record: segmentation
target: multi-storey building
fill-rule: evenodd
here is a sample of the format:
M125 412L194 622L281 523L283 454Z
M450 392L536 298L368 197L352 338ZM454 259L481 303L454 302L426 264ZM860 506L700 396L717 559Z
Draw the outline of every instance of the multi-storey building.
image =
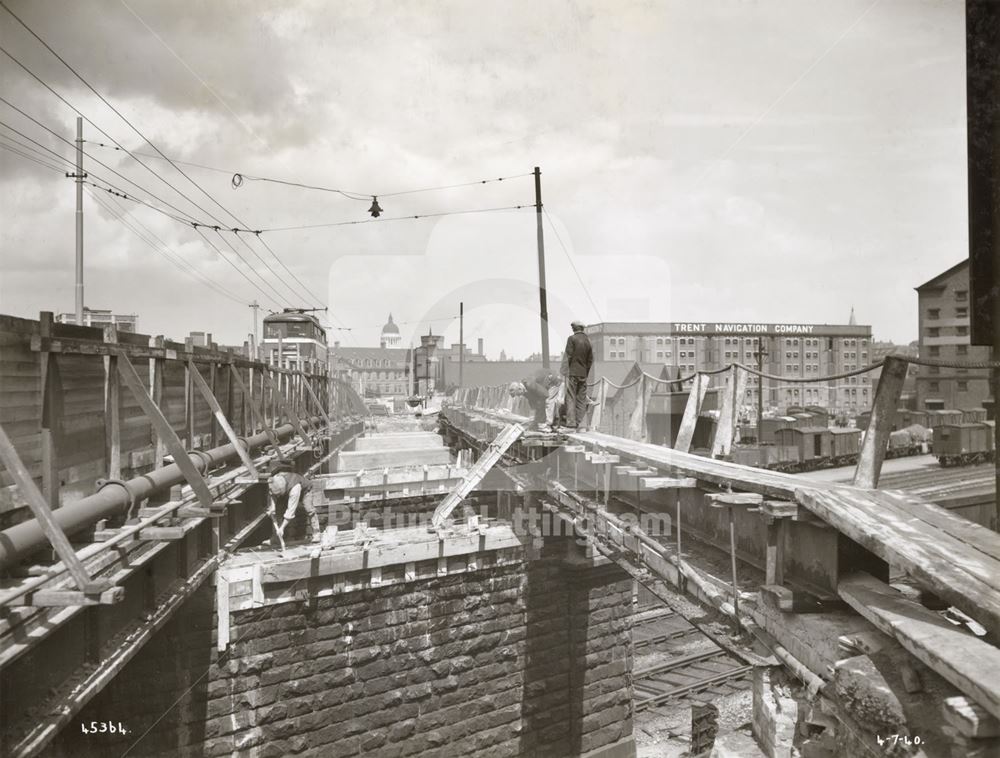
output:
M757 368L759 349L764 351L763 372L771 375L801 379L817 378L852 371L870 364L871 326L852 323L841 325L710 322L615 322L590 325L585 330L592 342L596 361L631 361L666 365L682 376L699 371L711 371L736 362ZM764 379L763 384L765 406L776 408L797 405L819 405L836 411L855 412L868 408L873 398L871 379L867 374L827 382L793 383ZM759 391L757 377L749 376L745 402L756 403Z
M990 360L991 348L970 345L970 309L969 264L967 258L916 288L918 296L919 350L920 357L952 364ZM930 366L920 366L917 376L917 405L919 409L957 409L981 407L992 409L993 401L987 370Z
M101 327L113 325L121 332L137 332L137 314L114 314L110 310L83 308L83 326ZM75 313L60 313L55 320L60 323L77 324Z

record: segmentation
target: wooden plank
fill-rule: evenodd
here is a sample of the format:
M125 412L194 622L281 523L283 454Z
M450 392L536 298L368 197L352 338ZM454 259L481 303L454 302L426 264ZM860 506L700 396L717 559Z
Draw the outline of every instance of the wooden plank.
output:
M667 489L688 489L697 488L698 484L696 479L688 477L678 477L651 476L640 479L642 489L654 490Z
M862 445L853 481L854 486L869 488L877 487L892 425L900 399L909 364L906 360L887 355L884 361L868 425Z
M841 578L837 593L855 610L883 632L892 636L914 656L976 702L995 718L1000 716L1000 650L951 624L919 604L907 599L894 589L867 574L856 573Z
M275 401L279 405L302 440L307 446L311 446L311 441L302 424L299 418L291 409L283 394L279 390L270 376L268 371L261 371L262 378L271 390Z
M724 457L730 455L737 426L738 411L744 396L747 378L746 371L734 365L727 374L722 403L711 448L711 457Z
M677 437L674 444L674 449L685 453L689 451L695 428L708 388L709 378L699 373L694 378L682 418Z
M943 699L942 711L946 721L965 737L979 738L1000 736L1000 720L992 716L981 706L976 702L964 696L954 696Z
M211 389L193 362L189 362L190 371L195 384L212 411L219 425L223 430L228 440L234 447L250 477L258 478L259 474L246 448L239 440L229 421L226 417L219 403Z
M763 500L763 496L757 493L737 492L732 492L728 493L706 493L705 498L706 502L712 507L733 506L753 506L760 505Z
M118 359L116 355L112 354L104 357L105 369L105 399L106 431L107 438L106 445L106 457L109 478L120 479L122 475L121 460L120 386L118 380L117 363ZM118 340L116 328L112 325L104 328L104 343L112 345L116 345Z

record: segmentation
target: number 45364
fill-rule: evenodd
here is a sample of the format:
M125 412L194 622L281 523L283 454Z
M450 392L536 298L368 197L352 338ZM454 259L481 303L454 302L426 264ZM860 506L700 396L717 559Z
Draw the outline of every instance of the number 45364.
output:
M93 721L88 723L82 722L80 723L82 734L127 734L127 730L121 722L105 721Z

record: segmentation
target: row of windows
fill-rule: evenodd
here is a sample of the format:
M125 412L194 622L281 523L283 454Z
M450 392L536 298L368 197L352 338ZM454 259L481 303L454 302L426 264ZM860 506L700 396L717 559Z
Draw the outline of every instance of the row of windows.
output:
M968 345L956 345L956 354L962 356L968 355ZM931 357L935 357L940 356L940 346L929 346L929 353Z
M928 369L928 374L935 375L940 374L940 367L936 366L929 366ZM954 370L958 374L967 374L970 369L964 368L958 368Z
M927 327L927 337L934 338L941 336L941 327ZM958 336L968 336L968 326L955 326L955 334Z
M933 308L927 310L927 316L929 320L938 320L941 316L941 308ZM968 307L955 307L955 318L967 318L969 314L968 311Z
M968 391L968 381L957 381L957 391ZM933 382L929 382L929 391L936 392L940 391L940 383L936 381L931 381Z

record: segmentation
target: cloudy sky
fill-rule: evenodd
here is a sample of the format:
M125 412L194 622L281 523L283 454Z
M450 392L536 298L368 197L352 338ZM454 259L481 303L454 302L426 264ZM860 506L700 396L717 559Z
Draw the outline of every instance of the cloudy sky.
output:
M483 336L489 356L538 351L536 218L533 208L394 220L399 217L532 205L534 165L542 168L545 243L554 350L561 346L569 320L654 319L846 323L851 306L878 338L907 342L917 336L914 287L967 255L963 6L961 0L709 0L550 2L282 2L163 0L3 1L166 156L222 171L180 164L187 180L8 14L0 9L0 45L143 163L94 143L111 141L88 123L83 127L91 179L192 221L267 230L261 236L203 233L146 206L90 188L85 195L86 305L139 315L141 332L179 337L203 329L224 343L240 343L252 328L251 300L268 306L328 304L331 341L372 346L390 310L408 339L429 329L456 340L458 303L465 302L467 344ZM29 138L69 159L73 150L10 106L20 109L67 140L74 139L76 113L11 60L0 54L0 144L46 163L0 149L0 312L35 318L40 310L74 310L74 188L62 159L29 142ZM356 192L361 198L249 179L233 190L233 172ZM364 220L375 193L385 213L376 223L340 224ZM503 181L395 195L501 177Z

